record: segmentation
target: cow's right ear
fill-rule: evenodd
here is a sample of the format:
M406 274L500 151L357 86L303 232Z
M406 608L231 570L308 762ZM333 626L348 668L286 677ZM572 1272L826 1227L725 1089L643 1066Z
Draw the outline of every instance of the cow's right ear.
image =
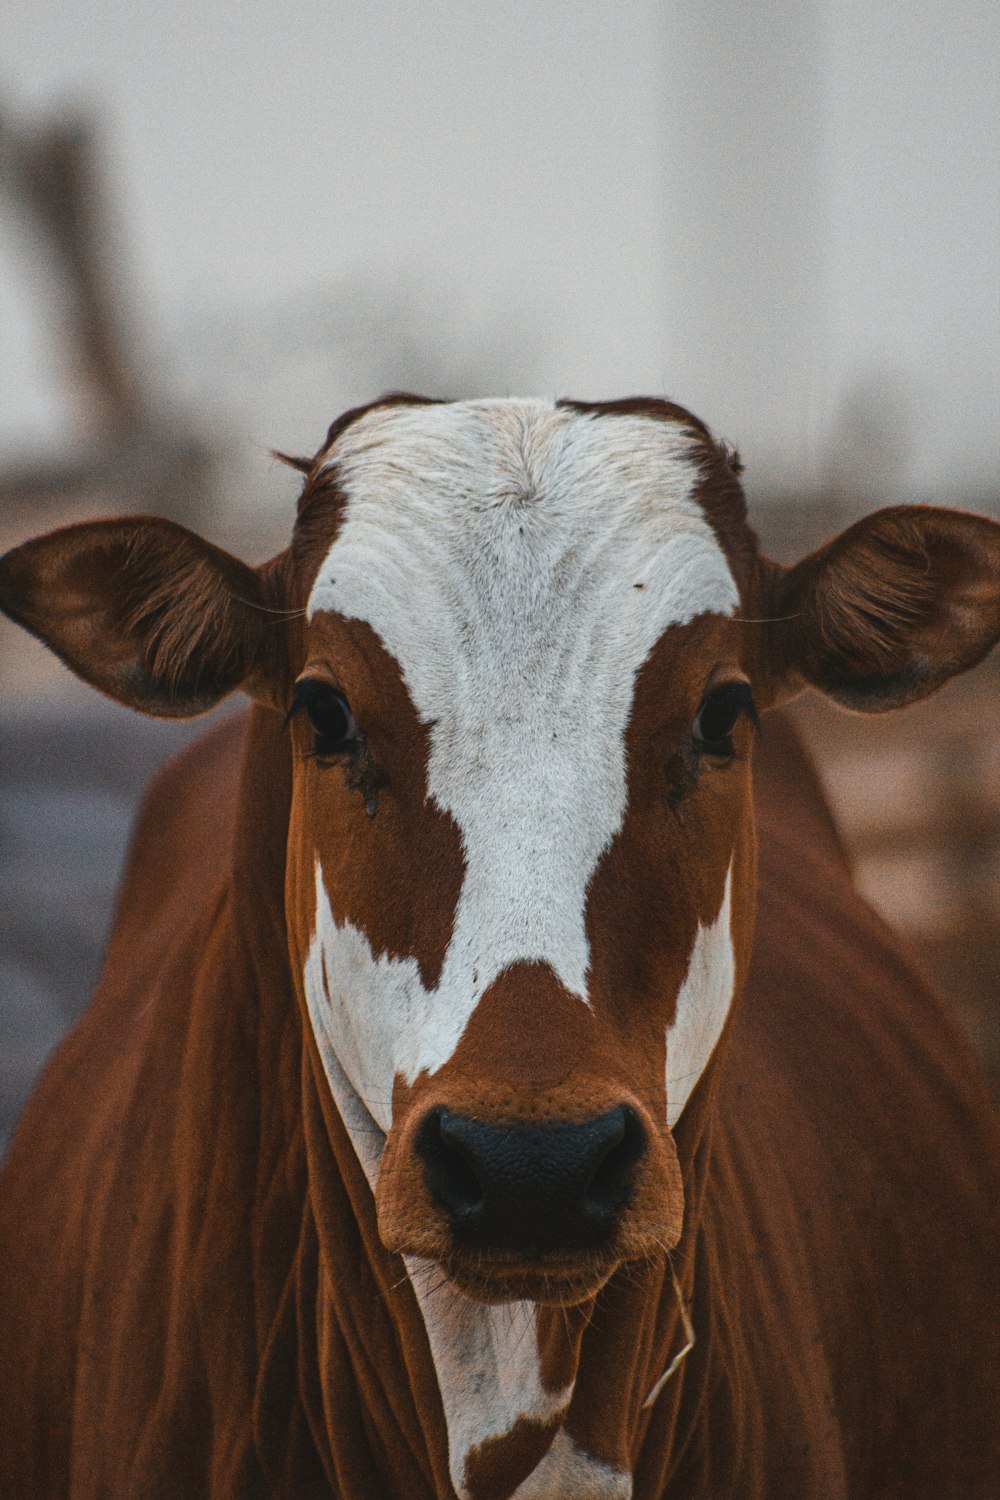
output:
M80 677L124 704L157 717L191 717L207 711L232 690L242 688L261 701L277 704L281 697L281 601L271 597L269 568L253 569L179 525L162 519L137 517L75 525L31 541L0 557L0 608L42 640Z

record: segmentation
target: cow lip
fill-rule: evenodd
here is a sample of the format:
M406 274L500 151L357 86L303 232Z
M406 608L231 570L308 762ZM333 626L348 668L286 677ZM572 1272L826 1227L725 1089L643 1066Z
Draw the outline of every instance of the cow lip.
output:
M617 1259L590 1259L585 1263L564 1262L529 1266L511 1261L500 1262L487 1269L479 1257L473 1265L452 1255L440 1262L442 1269L456 1289L472 1300L490 1304L518 1301L533 1301L544 1305L570 1306L596 1295L614 1273L619 1263Z

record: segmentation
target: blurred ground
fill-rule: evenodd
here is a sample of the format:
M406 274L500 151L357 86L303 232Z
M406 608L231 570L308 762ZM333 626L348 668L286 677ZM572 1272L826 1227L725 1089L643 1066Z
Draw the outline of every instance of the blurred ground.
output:
M57 717L43 710L19 712L7 703L0 714L0 1150L48 1053L84 1006L94 985L136 804L155 764L192 733L191 727L152 723L102 700L90 705L75 704Z

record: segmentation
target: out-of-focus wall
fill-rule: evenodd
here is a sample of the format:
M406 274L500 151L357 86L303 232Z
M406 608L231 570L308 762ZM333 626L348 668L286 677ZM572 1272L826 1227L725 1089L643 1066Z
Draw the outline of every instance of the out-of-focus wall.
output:
M894 0L781 0L749 8L715 0L696 6L668 0L662 12L665 207L666 346L676 387L744 450L752 485L764 490L839 491L869 505L907 499L992 499L1000 470L1000 372L1000 179L996 172L1000 15L986 0L959 0L949 9Z
M828 383L832 436L845 445L853 441L871 394L883 402L890 471L893 442L899 453L898 471L872 499L997 500L1000 472L1000 175L997 171L1000 117L1000 13L990 0L959 0L947 7L887 0L841 0L825 8L827 73L824 80L829 142L824 224L829 300ZM853 483L860 486L877 457L863 431Z
M336 409L388 384L417 383L435 392L536 390L589 396L660 390L690 404L743 450L755 490L866 490L874 499L988 496L998 469L1000 311L993 91L1000 61L1000 22L987 0L957 0L949 9L894 0L771 0L767 6L643 0L615 10L591 0L560 4L307 0L293 7L224 0L79 0L69 25L63 0L5 1L0 82L10 106L29 112L65 98L86 99L101 115L120 242L135 271L130 308L165 399L186 400L245 457L232 492L263 505L274 481L261 456L269 444L311 449ZM30 334L29 294L42 277L35 249L17 239L0 204L2 359L0 363L0 443L42 439L59 418L52 359Z

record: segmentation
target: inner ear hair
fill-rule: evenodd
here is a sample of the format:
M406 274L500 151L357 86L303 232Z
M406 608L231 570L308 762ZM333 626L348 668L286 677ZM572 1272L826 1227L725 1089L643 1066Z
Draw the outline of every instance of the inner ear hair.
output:
M275 655L276 619L265 583L267 571L253 569L178 524L157 518L136 517L72 526L28 542L0 559L0 608L45 642L76 674L124 704L159 717L190 717L206 711L241 685L261 697Z
M777 570L772 580L767 645L770 672L782 693L808 682L848 708L869 712L886 711L922 698L982 659L1000 637L1000 525L984 517L931 507L913 506L876 511L791 569Z

